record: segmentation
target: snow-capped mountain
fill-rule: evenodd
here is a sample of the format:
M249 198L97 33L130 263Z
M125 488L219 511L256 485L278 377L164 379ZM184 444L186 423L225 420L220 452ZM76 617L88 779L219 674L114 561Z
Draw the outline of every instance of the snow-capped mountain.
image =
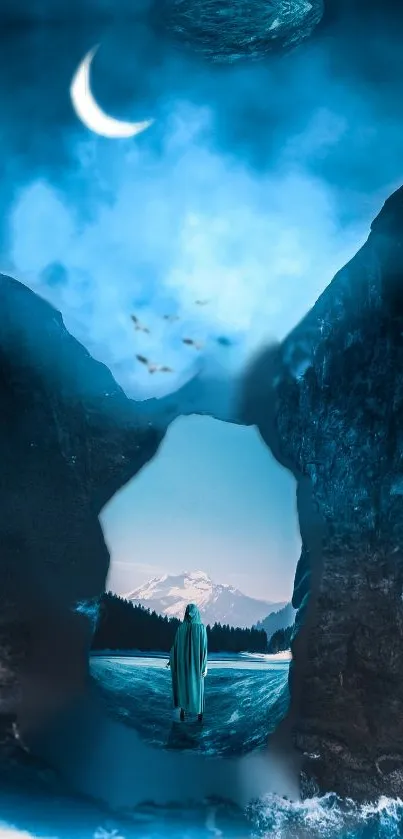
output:
M198 606L203 620L206 624L222 623L240 627L251 627L271 613L281 608L284 604L255 599L244 594L237 589L229 585L214 583L207 574L201 571L193 571L174 576L166 575L154 578L144 585L126 594L125 598L163 615L183 619L186 605L191 602Z

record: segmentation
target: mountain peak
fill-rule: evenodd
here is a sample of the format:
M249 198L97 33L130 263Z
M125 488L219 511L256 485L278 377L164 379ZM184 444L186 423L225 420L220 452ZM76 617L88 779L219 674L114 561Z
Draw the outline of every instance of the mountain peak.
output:
M126 598L162 615L183 619L186 606L190 601L197 605L205 623L213 624L217 622L242 627L251 627L274 611L282 607L284 603L275 603L250 597L230 585L216 583L202 570L185 571L178 575L165 575L154 578L126 595Z
M204 572L200 570L196 570L194 571L187 571L183 572L183 576L189 579L195 580L200 579L204 580L209 581L211 582L211 578Z

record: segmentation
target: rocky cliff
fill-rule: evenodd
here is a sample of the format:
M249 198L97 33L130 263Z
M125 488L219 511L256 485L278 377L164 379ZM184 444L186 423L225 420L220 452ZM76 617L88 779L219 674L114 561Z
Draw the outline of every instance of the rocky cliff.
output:
M291 716L294 741L304 756L305 789L329 790L364 799L382 795L403 796L403 334L403 187L390 197L372 225L368 241L348 265L339 272L313 308L279 348L274 347L256 359L249 372L244 389L243 419L255 423L278 460L293 472L297 481L297 500L303 547L295 578L293 602L300 630L294 641L294 664L290 679L292 694Z
M0 673L0 711L4 714L20 711L36 713L46 698L52 702L65 691L80 690L87 679L87 653L92 631L91 614L104 587L110 559L97 515L110 497L156 453L164 432L140 419L134 402L128 400L105 366L93 360L87 352L65 329L61 315L38 296L10 277L0 276L0 450L1 454L0 505Z
M273 347L254 361L243 383L242 423L255 423L276 457L296 478L302 550L296 573L293 604L297 611L294 662L290 677L292 700L289 720L295 744L304 757L304 790L330 790L363 799L385 794L403 797L403 540L402 525L403 467L401 419L403 415L403 188L390 198L373 224L368 241L354 259L341 270L310 312L280 347ZM204 412L233 421L232 392L195 381L172 398L144 405L128 400L107 369L96 361L67 333L60 314L17 281L0 275L0 450L2 459L0 521L0 712L38 718L63 697L83 691L88 678L87 657L92 631L92 615L105 582L109 560L97 514L110 497L156 453L170 419L181 413Z
M29 720L48 716L50 708L85 690L88 679L88 654L99 598L104 590L110 560L97 515L110 498L155 455L171 421L179 415L201 412L229 419L231 396L217 381L202 380L198 374L171 396L139 402L127 398L105 366L97 361L66 331L61 314L36 294L12 278L0 274L0 451L1 457L0 502L0 723L16 715L29 727Z

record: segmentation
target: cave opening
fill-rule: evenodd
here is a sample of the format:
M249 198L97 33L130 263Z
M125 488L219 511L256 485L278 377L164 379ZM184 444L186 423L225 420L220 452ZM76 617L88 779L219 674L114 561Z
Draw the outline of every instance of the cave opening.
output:
M289 704L288 679L290 637L296 614L291 604L295 571L301 549L294 476L277 461L254 427L228 424L209 417L191 416L174 420L156 457L112 498L101 512L100 519L111 558L104 603L109 623L102 623L102 609L91 657L92 673L112 715L134 728L146 742L162 747L195 749L222 756L243 754L263 745L287 714ZM206 714L202 733L178 725L172 709L170 676L164 667L171 641L166 622L162 622L160 635L150 621L148 630L129 623L134 611L116 603L116 596L167 618L182 620L186 601L200 604L202 620L212 628L215 623L230 629L209 631L211 673L206 682ZM252 637L252 626L264 631Z

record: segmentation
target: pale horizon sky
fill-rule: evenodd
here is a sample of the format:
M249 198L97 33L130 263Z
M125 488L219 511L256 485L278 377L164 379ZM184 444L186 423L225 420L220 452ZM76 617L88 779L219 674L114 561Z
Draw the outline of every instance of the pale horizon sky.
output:
M123 595L155 576L197 570L205 571L215 582L234 585L247 595L270 601L287 601L291 598L295 568L300 554L300 539L296 514L295 481L274 459L254 429L228 425L205 417L193 417L176 421L170 429L156 459L112 499L102 513L101 520L111 556L108 588Z

